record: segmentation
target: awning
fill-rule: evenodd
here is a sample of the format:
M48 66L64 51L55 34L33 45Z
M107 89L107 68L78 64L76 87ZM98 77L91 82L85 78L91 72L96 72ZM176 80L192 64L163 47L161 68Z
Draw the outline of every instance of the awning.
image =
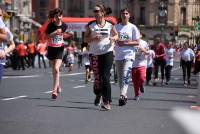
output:
M85 25L89 22L93 20L95 20L95 18L84 18L68 17L64 17L63 16L62 21L67 24L68 28L67 27L67 31L80 32L84 32L85 28ZM38 35L41 40L44 40L45 38L45 31L47 26L49 22L48 21L44 23L38 30ZM106 20L110 21L115 24L117 23L116 18L111 16L110 17L106 17Z
M63 17L62 21L66 23L68 27L67 30L68 31L79 32L83 32L85 29L85 25L89 22L96 19L92 18L81 18L67 17ZM115 18L111 16L112 17L106 17L106 19L114 23L114 24L116 23L116 19Z

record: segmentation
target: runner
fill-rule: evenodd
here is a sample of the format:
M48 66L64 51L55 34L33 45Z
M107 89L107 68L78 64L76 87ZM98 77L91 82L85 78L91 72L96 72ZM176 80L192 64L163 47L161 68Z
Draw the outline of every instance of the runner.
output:
M113 60L113 47L112 45L114 41L118 39L117 33L112 23L106 20L105 19L105 15L107 15L106 10L103 5L96 5L93 11L96 19L93 21L89 22L87 26L86 27L86 31L84 35L84 41L88 43L90 47L90 52L92 55L92 69L94 73L95 82L94 83L94 92L96 96L94 103L96 105L100 105L101 96L103 100L103 103L101 107L106 110L110 110L111 109L110 104L112 100L111 99L111 94L110 75L110 71L112 66Z
M180 63L182 68L183 74L184 87L185 86L190 85L191 83L191 79L190 81L191 74L192 64L194 63L195 57L194 51L190 48L189 47L189 43L187 42L186 41L183 45L183 47L181 51L180 52L181 59L179 60L181 60ZM186 73L187 75L187 82L186 79Z
M3 65L5 65L5 59L7 54L14 50L15 46L13 39L13 35L10 31L5 25L2 19L3 13L3 11L0 7L0 81L1 81L3 73Z
M155 40L154 49L155 53L154 66L154 81L153 85L156 85L158 81L158 77L159 67L161 71L161 85L163 85L164 78L164 74L166 63L165 48L165 46L160 39L161 38L156 38Z
M63 16L63 13L61 9L57 8L52 11L50 11L51 17L53 17L53 21L49 23L47 27L46 32L48 39L48 43L47 56L50 61L51 67L52 67L53 81L52 95L52 99L56 99L58 94L61 90L60 83L60 67L62 63L63 54L64 46L63 36L65 31L67 28L67 27L61 20Z
M167 86L171 78L171 72L173 65L174 59L175 49L173 47L173 42L169 41L166 46L165 52L166 56L166 62L165 73L166 81L165 83Z
M126 105L127 101L127 93L129 82L129 80L131 73L133 62L135 59L135 48L132 46L135 46L139 44L140 33L139 32L138 28L133 24L129 22L130 17L130 13L128 9L126 8L125 8L120 11L121 17L121 22L115 26L116 29L118 33L119 37L118 41L116 43L114 48L115 52L115 63L117 72L120 91L119 107L120 106Z
M152 46L150 46L149 55L148 53L147 62L146 77L146 86L151 85L152 85L151 79L154 66L153 62L154 64L155 53L152 49Z
M87 85L88 81L91 81L91 74L92 76L91 71L92 71L91 68L90 62L89 58L90 60L89 55L90 55L89 50L89 45L85 46L83 49L82 55L83 61L84 66L85 64L85 82Z
M141 40L140 38L139 46L136 47L137 49L135 57L135 61L133 62L132 77L133 87L134 85L135 99L137 101L139 101L140 96L140 92L143 93L144 93L144 88L143 84L145 80L146 76L147 57L147 56L149 53L149 45L146 41L142 39L142 34L141 36Z

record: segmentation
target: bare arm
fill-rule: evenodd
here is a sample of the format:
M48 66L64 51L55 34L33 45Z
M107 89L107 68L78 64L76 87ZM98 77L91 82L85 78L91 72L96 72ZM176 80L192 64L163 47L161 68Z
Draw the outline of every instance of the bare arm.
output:
M114 42L118 40L118 33L115 28L114 25L112 29L111 28L112 37L110 37L110 40Z

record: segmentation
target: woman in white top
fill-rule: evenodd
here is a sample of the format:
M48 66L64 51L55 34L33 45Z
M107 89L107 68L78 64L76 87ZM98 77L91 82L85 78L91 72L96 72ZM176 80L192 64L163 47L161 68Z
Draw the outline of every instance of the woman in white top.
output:
M107 15L105 7L101 5L96 5L94 8L93 13L94 11L95 20L90 22L86 26L86 30L84 36L84 42L86 42L89 44L90 50L89 50L92 55L91 59L92 69L94 73L94 79L95 77L94 86L94 92L96 96L94 103L96 106L100 105L101 96L103 100L103 103L101 107L106 110L110 110L111 96L110 74L111 66L112 68L113 58L113 47L112 45L115 40L117 40L118 36L113 24L105 19L105 15Z
M183 74L184 86L186 86L186 71L187 73L187 80L189 86L191 81L190 80L191 74L192 64L193 64L195 55L193 50L190 48L189 47L188 41L187 43L186 41L183 45L183 47L181 51L180 52L181 61L180 61L182 68Z
M118 78L119 85L120 89L120 93L119 106L122 106L126 104L127 102L127 93L130 75L131 73L133 61L135 60L135 50L134 46L138 45L139 43L140 33L137 27L133 24L129 22L130 14L129 10L126 8L121 10L121 22L115 26L119 36L119 38L115 45L114 49L115 53L115 61Z

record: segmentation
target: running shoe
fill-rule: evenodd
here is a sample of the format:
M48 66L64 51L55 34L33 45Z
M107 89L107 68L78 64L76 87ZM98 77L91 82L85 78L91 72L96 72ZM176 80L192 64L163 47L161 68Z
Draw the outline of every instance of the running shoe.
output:
M143 85L140 87L141 94L142 93L146 92L145 91L145 89Z
M127 101L127 98L125 96L121 95L119 101L119 106L123 106L126 105Z
M52 99L57 99L58 93L57 95L57 91L53 91L52 94Z
M100 106L101 102L101 96L96 96L95 100L94 101L94 105L96 106Z
M101 108L107 111L111 110L111 108L110 103L103 103L101 106Z

